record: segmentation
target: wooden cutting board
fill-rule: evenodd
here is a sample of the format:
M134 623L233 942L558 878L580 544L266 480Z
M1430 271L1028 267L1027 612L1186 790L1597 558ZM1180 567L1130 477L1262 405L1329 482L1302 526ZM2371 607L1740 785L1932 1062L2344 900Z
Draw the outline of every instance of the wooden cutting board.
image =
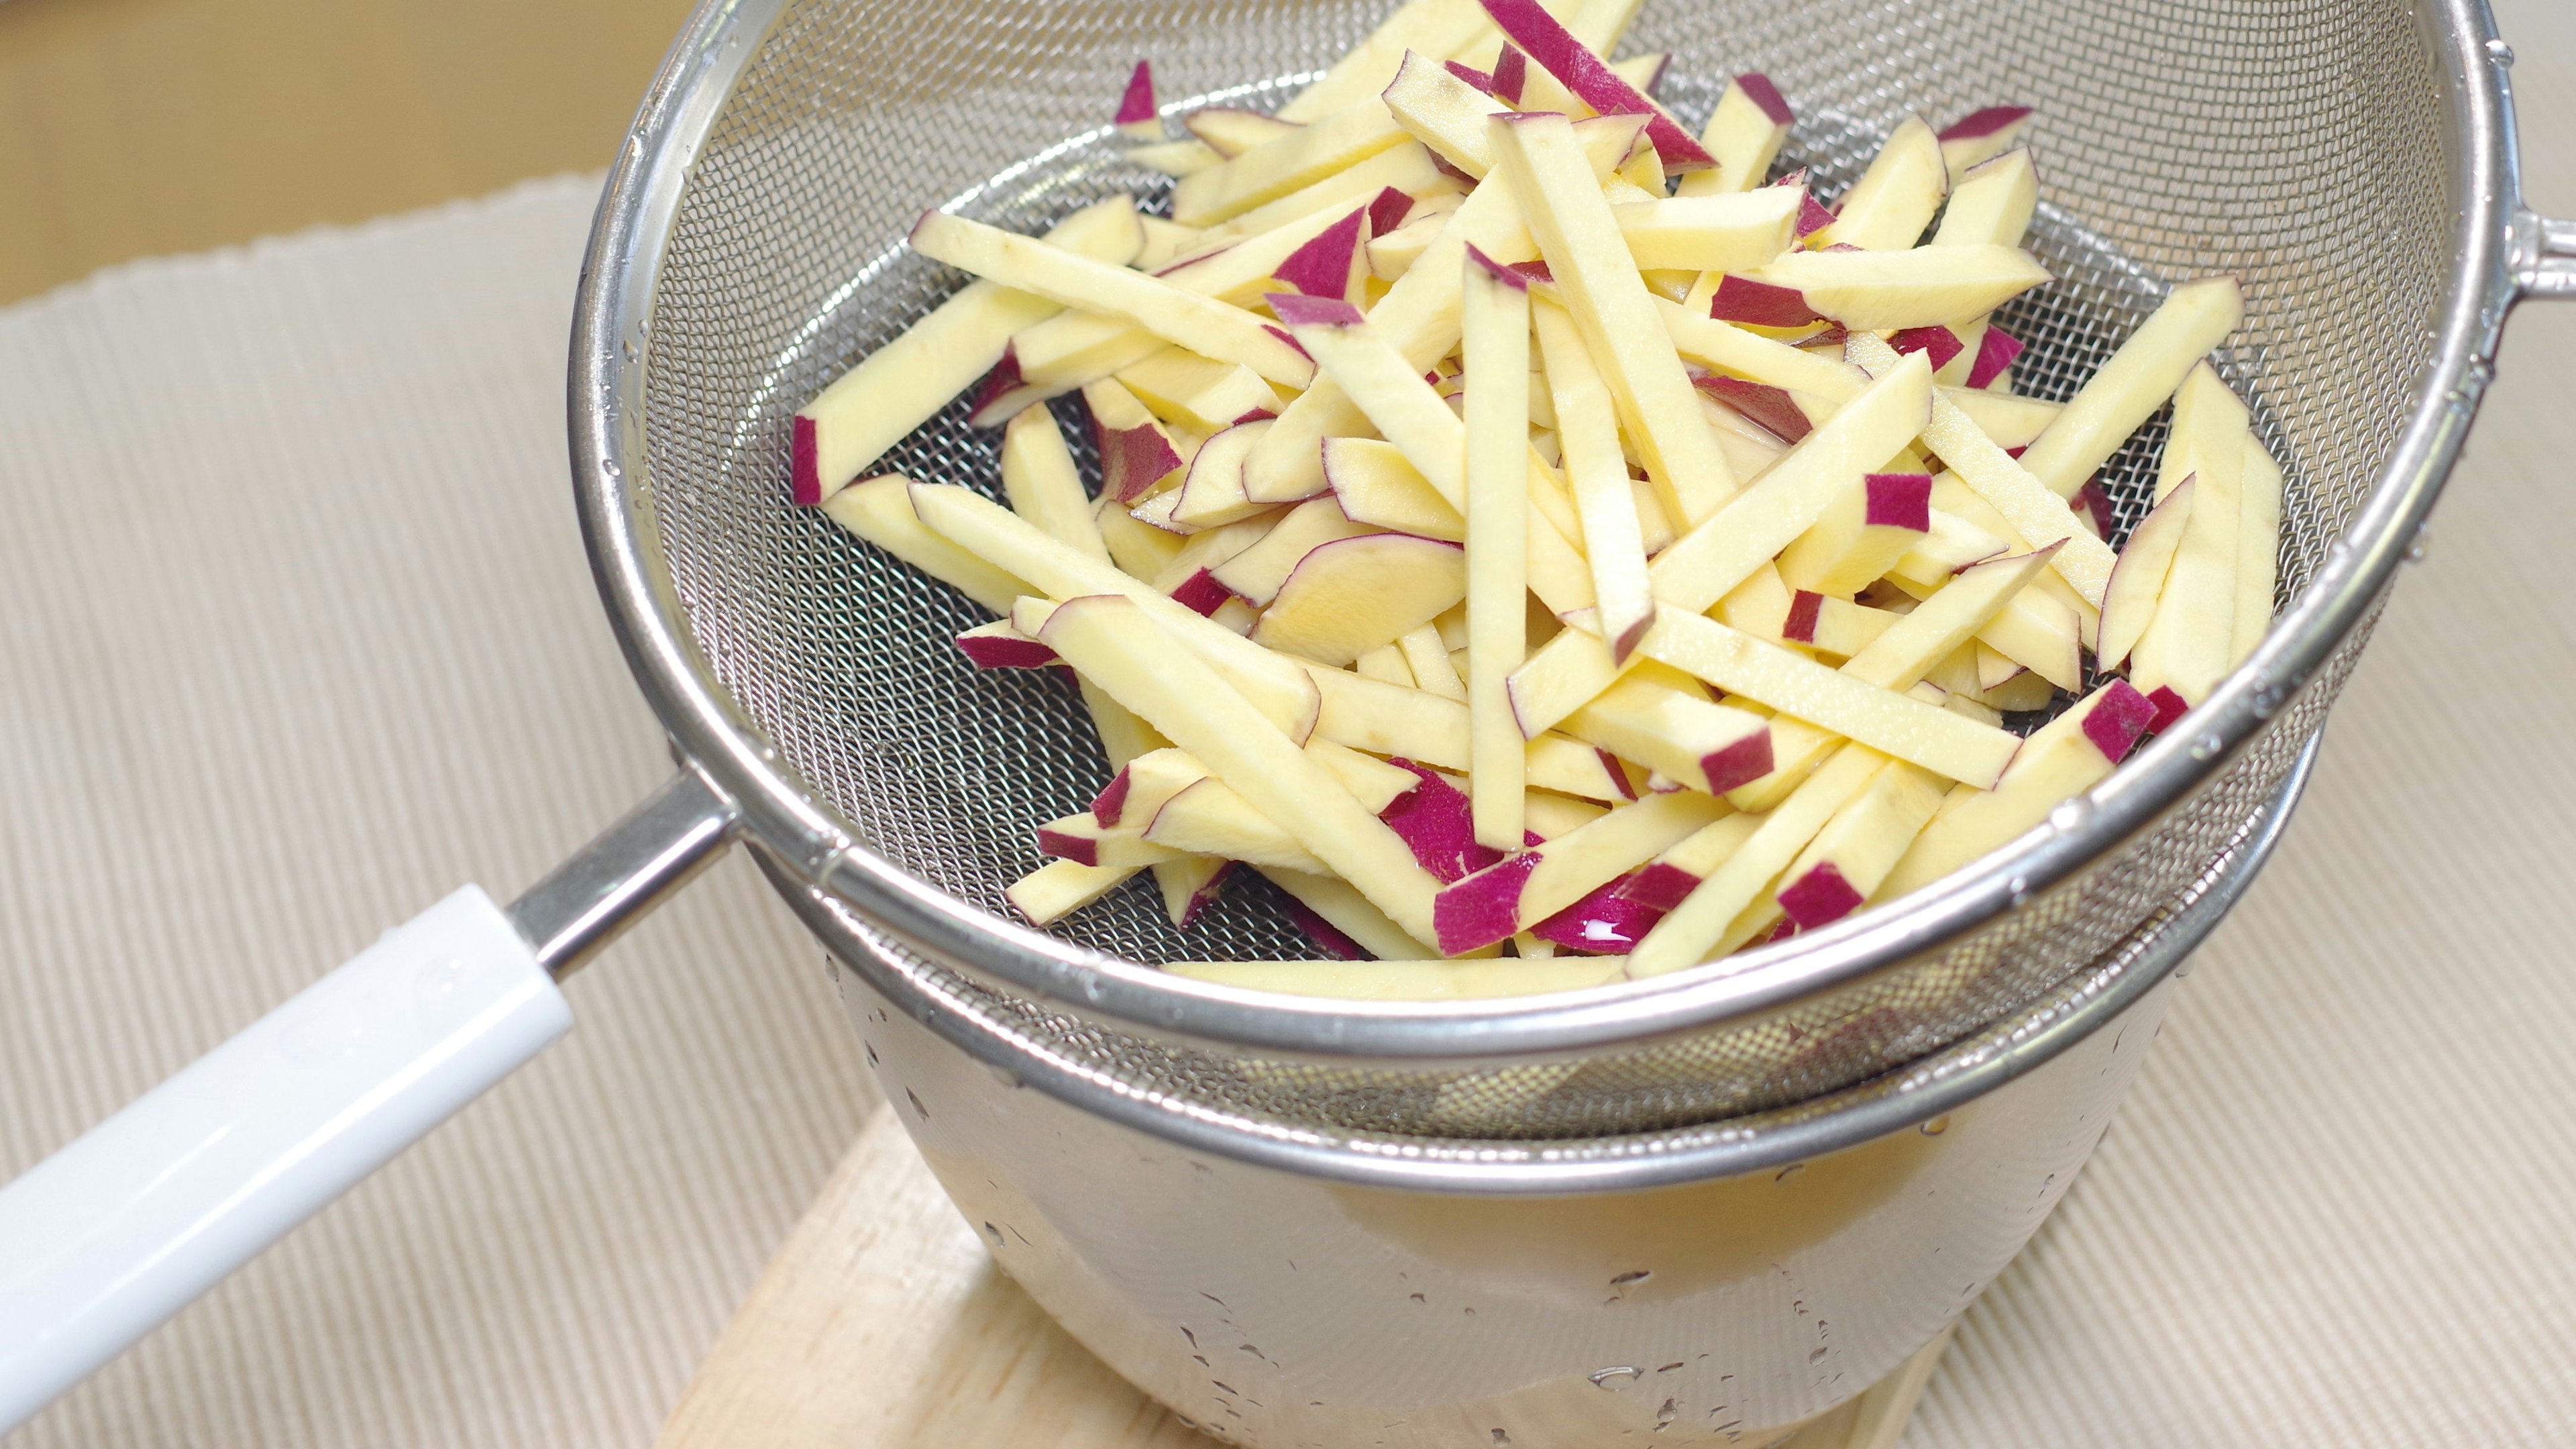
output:
M889 1110L877 1111L707 1358L659 1440L659 1449L939 1449L1043 1444L1055 1449L1203 1449L1210 1443L1091 1356L994 1267L977 1234L958 1216ZM1893 1449L1947 1341L1947 1332L1878 1386L1774 1443L1780 1449Z

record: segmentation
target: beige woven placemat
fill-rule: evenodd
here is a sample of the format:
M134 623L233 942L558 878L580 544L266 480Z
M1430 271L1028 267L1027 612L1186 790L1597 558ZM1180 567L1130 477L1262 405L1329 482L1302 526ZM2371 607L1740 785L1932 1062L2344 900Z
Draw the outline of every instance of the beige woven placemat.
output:
M595 608L564 481L561 380L571 285L595 183L568 179L371 226L122 270L0 314L0 1176L14 1172L461 880L512 893L657 781L666 761ZM2576 771L2564 739L2576 709L2576 518L2576 317L2536 308L2520 318L2467 466L2334 724L2316 787L2260 888L2201 956L2142 1081L2094 1165L2027 1255L1970 1313L1905 1442L1920 1449L2569 1443L2576 1428L2576 879ZM10 1441L8 1446L641 1446L856 1129L868 1100L810 944L738 860L642 927L574 983L575 1036ZM2510 0L2538 199L2575 208L2576 26L2555 0Z

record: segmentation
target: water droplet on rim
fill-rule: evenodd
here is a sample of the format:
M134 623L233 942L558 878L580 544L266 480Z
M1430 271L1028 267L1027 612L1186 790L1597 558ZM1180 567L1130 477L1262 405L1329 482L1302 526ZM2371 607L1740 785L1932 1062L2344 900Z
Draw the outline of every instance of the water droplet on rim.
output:
M2516 57L2513 48L2500 37L2486 41L2486 49L2492 58L2501 65L2509 67L2514 64Z

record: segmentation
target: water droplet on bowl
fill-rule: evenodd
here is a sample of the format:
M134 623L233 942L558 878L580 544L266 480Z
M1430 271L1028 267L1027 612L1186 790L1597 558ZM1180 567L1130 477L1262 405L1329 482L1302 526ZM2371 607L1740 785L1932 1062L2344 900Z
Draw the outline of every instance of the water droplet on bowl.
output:
M2205 761L2216 756L2223 749L2223 741L2214 733L2201 735L2191 747L2190 754L2193 759Z
M2095 812L2089 798L2078 796L2061 802L2051 810L2048 819L2055 828L2064 833L2073 833L2088 824Z
M2494 38L2486 41L2486 49L2489 54L2498 64L2509 67L2514 64L2516 57L2513 48L2501 38Z
M1632 1366L1617 1366L1596 1371L1587 1376L1589 1381L1597 1387L1613 1391L1638 1378L1642 1370Z
M2422 564L2429 555L2429 522L2420 524L2403 554L2404 561L2410 564Z
M1947 1113L1920 1124L1917 1130L1924 1136L1939 1136L1947 1131L1949 1120Z

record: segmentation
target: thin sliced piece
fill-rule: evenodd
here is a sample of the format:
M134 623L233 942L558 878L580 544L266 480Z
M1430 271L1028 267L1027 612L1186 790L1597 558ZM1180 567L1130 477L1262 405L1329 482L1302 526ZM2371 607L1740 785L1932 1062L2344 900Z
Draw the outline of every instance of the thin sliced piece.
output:
M1050 536L1105 563L1110 560L1075 461L1052 414L1042 406L1023 410L1006 425L998 468L1011 509Z
M1320 737L1361 750L1449 770L1466 770L1471 760L1471 720L1466 705L1417 688L1406 688L1347 672L1312 666L1309 671L1323 701L1315 732ZM1592 800L1615 801L1630 798L1634 792L1597 749L1560 734L1546 734L1527 742L1524 782L1532 790L1548 790Z
M842 488L824 501L823 512L846 530L959 591L996 615L1008 614L1016 597L1043 591L926 526L916 512L910 494L913 481L898 474L886 474Z
M2014 735L1977 723L1741 633L1715 621L1667 607L1641 646L1641 652L1727 691L1956 780L1985 787L1997 780L2020 742Z
M1696 682L1662 667L1649 665L1607 690L1564 722L1566 732L1693 789L1719 795L1772 772L1771 720L1739 707L1710 700Z
M1511 711L1507 679L1526 654L1530 512L1527 450L1531 310L1527 281L1471 247L1467 250L1462 298L1462 350L1467 369L1465 467L1468 664L1466 688L1471 734L1470 790L1476 839L1490 848L1518 848L1525 820L1523 777L1527 747Z
M1564 309L1542 298L1530 310L1544 361L1551 403L1559 422L1558 441L1582 532L1603 634L1610 642L1614 661L1625 660L1655 612L1640 524L1622 449L1615 407L1579 330Z
M1834 816L1783 873L1776 897L1785 915L1803 931L1823 927L1859 909L1878 888L1944 802L1949 782L1901 761L1891 761Z
M1854 330L1886 331L1935 326L1961 326L1987 314L2019 295L2054 279L2027 251L1999 244L1886 251L1793 251L1746 275L1749 280L1797 292L1812 311Z
M2110 547L2081 527L2060 496L1997 445L1953 398L1936 390L1922 437L1962 481L2001 515L2029 547L2064 544L2052 558L2052 568L2088 603L2099 609L2116 559ZM1875 337L1856 332L1846 346L1856 363L1875 372L1898 361L1893 349Z
M2232 666L2245 440L2250 435L2248 410L2206 362L2195 365L2176 396L2165 470L2195 480L2195 500L2150 624L2132 654L2130 677L2142 691L2168 685L2194 706L2204 701Z
M1347 666L1364 651L1385 645L1462 601L1467 584L1465 552L1457 545L1395 533L1378 533L1325 543L1304 554L1262 613L1250 639L1262 647L1328 665Z
M1619 231L1618 224L1595 182L1573 128L1562 116L1538 115L1499 116L1489 120L1499 172L1518 201L1568 312L1574 320L1669 515L1683 527L1703 520L1740 491Z
M1690 967L1707 959L1735 921L1838 811L1859 794L1888 762L1887 757L1857 745L1846 745L1804 782L1642 939L1630 953L1629 975L1641 979Z
M2126 757L2155 714L2155 707L2125 681L2114 680L2034 734L1994 790L1956 789L1881 886L1877 898L1893 900L1945 876L2004 845L2043 822L2059 803L2082 793L2107 776Z
M1438 885L1391 830L1364 809L1340 782L1214 672L1175 668L1175 638L1133 601L1113 594L1069 600L1052 615L1041 637L1072 665L1197 758L1262 814L1273 820L1410 934L1420 938L1431 935L1431 902Z
M1186 225L1208 226L1220 223L1345 170L1410 138L1379 99L1372 95L1247 150L1218 165L1182 178L1172 190L1172 219Z
M1678 194L1692 196L1748 191L1765 185L1770 170L1794 123L1794 114L1774 83L1760 72L1736 76L1719 100L1700 139L1717 163L1711 168L1682 177Z
M1070 307L1119 318L1202 356L1245 365L1265 379L1301 389L1313 379L1313 366L1296 348L1250 313L1147 276L1026 237L945 213L929 212L916 224L909 241L915 251L983 278Z
M1802 441L1738 498L1658 555L1648 573L1657 598L1668 609L1695 613L1709 607L1751 575L1816 521L1838 493L1892 456L1919 432L1929 411L1929 361L1917 355L1904 360ZM1571 629L1537 651L1515 676L1512 687L1516 710L1527 733L1549 728L1607 688L1619 672L1606 647L1582 631Z
M2062 497L2072 498L2111 455L2177 391L2193 367L2243 321L2243 297L2234 277L2216 277L2179 285L2083 386L2055 421L2020 459L2020 465Z
M1656 857L1732 810L1721 802L1694 792L1673 792L1621 806L1573 830L1445 886L1434 906L1440 949L1452 954L1499 942L1536 925L1577 902L1596 889Z
M2239 664L2252 653L2270 629L2278 580L2279 546L2284 489L2283 471L2260 439L2249 432L2240 480L2239 558L2230 665Z
M1100 593L1128 598L1253 702L1258 711L1298 742L1312 734L1319 700L1314 683L1296 663L1259 646L1131 576L1061 544L999 506L958 486L914 484L909 491L912 511L931 531L996 567L1005 567L1029 581L1014 592L1063 599Z
M812 507L857 477L896 442L938 413L1001 359L1013 334L1058 312L1061 304L986 281L970 284L895 339L876 350L796 412L791 441L791 487L795 503ZM1049 244L1108 265L1123 265L1140 251L1144 238L1132 200L1118 195L1076 211L1044 235Z
M1613 207L1613 214L1635 265L1642 269L1749 270L1766 264L1793 245L1802 196L1785 188L1763 188L1747 192L1652 200Z
M1436 239L1368 312L1371 331L1398 351L1416 372L1430 368L1458 344L1465 246L1472 244L1505 265L1531 259L1535 249L1508 187L1478 187L1449 217ZM1258 501L1289 501L1310 497L1322 490L1320 444L1325 437L1367 434L1369 420L1339 387L1323 377L1283 410L1277 427L1247 461L1247 492ZM1597 118L1577 125L1585 158L1596 180L1624 157L1643 123L1640 117Z
M1045 927L1095 902L1136 873L1134 868L1091 867L1072 860L1057 859L1019 879L1005 889L1006 899L1034 926Z
M1835 222L1808 238L1809 247L1849 245L1872 251L1893 251L1912 248L1920 241L1948 194L1948 171L1939 139L1919 114L1901 120L1861 177L1840 201Z
M2097 655L2101 668L2117 669L2125 662L2153 619L2173 561L2184 535L2198 486L2195 480L2185 479L2139 522L2119 555L2103 601Z

